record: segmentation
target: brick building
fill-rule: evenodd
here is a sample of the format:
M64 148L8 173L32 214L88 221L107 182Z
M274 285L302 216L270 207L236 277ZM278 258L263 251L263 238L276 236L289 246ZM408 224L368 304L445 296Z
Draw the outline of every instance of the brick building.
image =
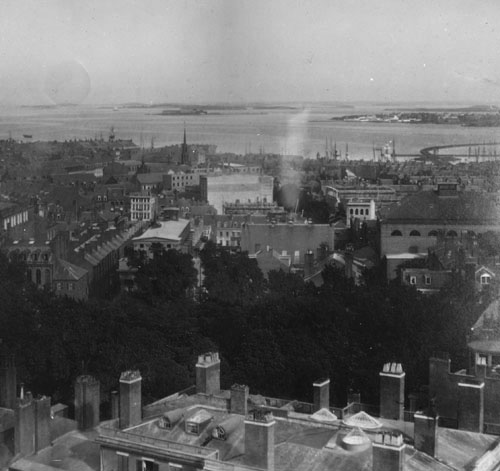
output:
M381 256L386 256L388 260L388 276L392 278L395 267L392 259L403 261L412 258L409 254L425 256L430 248L437 244L438 236L443 235L449 238L459 239L472 233L476 234L488 231L500 232L500 218L495 199L489 195L475 192L458 192L456 184L439 184L437 191L422 191L407 197L389 209L382 217L381 224Z

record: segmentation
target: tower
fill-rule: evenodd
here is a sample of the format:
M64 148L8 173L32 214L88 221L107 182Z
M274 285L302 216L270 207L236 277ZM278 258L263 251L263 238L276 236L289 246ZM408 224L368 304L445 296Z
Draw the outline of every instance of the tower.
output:
M184 131L183 142L181 146L181 162L179 162L183 165L189 165L189 161L188 148L186 140L186 129L184 125Z

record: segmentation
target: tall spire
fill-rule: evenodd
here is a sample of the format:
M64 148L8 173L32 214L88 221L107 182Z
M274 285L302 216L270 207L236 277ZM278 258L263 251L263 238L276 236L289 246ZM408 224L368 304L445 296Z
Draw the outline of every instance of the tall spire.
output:
M181 162L179 162L183 165L190 165L188 153L188 149L186 137L186 127L184 122L184 131L183 142L181 148Z

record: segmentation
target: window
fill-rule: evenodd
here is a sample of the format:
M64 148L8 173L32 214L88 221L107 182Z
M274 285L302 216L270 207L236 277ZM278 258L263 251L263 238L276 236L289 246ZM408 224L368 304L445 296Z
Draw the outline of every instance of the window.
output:
M355 215L358 215L358 210L356 207L355 211Z
M74 289L74 283L70 282L69 284L68 282L68 289L69 291L73 291Z
M490 283L491 276L487 274L483 274L485 275L481 275L480 280L480 284L485 285L491 284Z
M438 234L436 230L431 230L428 234L429 237L436 237Z
M416 285L417 279L416 281L416 276L410 276L410 285Z
M198 435L199 431L199 429L198 424L191 422L186 422L186 433Z
M410 232L410 236L419 236L421 235L419 231L415 230L413 230Z
M57 291L61 291L62 287L62 283L58 282L56 285L56 287Z
M402 236L402 235L401 231L397 230L393 230L395 231L392 231L391 236Z
M447 236L450 237L457 237L457 232L453 230L451 230L447 232Z
M426 285L431 285L432 281L431 277L430 275L426 275L425 274L424 279Z
M129 455L124 453L118 452L117 453L117 458L118 466L117 470L120 471L128 471L129 467L128 461L129 459Z
M152 460L146 459L147 458L142 458L137 461L137 465L136 470L139 471L158 471L159 469L159 465Z
M41 285L41 271L42 270L38 269L36 271L36 283L37 285Z

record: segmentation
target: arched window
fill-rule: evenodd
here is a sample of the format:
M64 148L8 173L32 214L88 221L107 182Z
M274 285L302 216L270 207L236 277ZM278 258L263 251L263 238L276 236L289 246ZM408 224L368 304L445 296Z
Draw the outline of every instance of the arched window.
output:
M41 285L41 271L42 270L38 269L36 271L36 283L37 285Z
M355 215L358 215L359 213L357 207L355 210Z
M447 236L450 237L457 237L457 232L453 230L449 230L447 233Z
M429 237L436 237L438 234L439 233L435 230L431 230L428 234Z
M391 234L391 236L402 236L402 235L401 231L397 230L394 230Z
M412 236L419 236L421 235L419 231L415 230L412 230L409 235Z
M354 211L351 207L350 212L350 214L353 215Z

